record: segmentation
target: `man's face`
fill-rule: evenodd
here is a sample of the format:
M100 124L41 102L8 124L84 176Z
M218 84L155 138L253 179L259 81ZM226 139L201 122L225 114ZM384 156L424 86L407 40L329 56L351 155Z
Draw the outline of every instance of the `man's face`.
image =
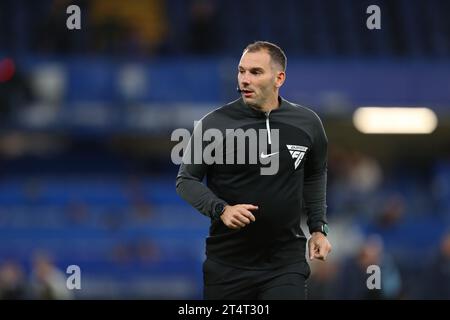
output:
M242 96L245 103L257 108L262 108L268 102L277 101L278 97L278 89L284 80L284 74L279 67L272 63L270 55L264 50L260 50L255 52L251 52L245 51L241 58L238 68L238 81Z

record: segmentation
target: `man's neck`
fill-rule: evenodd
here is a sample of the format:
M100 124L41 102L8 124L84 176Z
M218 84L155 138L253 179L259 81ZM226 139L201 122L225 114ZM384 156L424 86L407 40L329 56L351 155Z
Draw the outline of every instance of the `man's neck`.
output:
M266 113L270 112L275 109L279 108L280 104L280 102L277 94L273 99L267 100L265 104L264 105L260 107L260 110Z

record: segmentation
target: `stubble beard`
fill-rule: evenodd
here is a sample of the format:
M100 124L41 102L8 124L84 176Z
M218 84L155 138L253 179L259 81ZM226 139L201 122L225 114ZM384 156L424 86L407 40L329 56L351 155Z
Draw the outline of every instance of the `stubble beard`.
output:
M261 111L262 111L262 105L261 101L249 101L244 99L244 102L250 107L256 110Z

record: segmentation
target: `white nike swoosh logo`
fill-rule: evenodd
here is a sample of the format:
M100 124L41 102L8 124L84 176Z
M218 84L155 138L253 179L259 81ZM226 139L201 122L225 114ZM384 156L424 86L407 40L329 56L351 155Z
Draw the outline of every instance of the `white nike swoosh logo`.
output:
M264 154L264 152L261 152L260 158L261 157L263 159L270 157L279 153L280 152L276 152L268 154Z

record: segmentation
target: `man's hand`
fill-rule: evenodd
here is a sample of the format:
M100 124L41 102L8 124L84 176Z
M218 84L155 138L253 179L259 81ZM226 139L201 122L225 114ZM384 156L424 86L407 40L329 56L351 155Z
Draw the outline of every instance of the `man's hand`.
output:
M239 204L232 206L225 206L224 211L220 217L223 222L228 228L235 229L239 229L247 225L256 220L254 216L249 210L257 210L258 208L257 206L249 204Z
M310 239L309 240L309 254L310 260L312 260L316 258L320 260L326 260L327 255L331 252L331 245L328 240L326 236L320 232L313 232Z

